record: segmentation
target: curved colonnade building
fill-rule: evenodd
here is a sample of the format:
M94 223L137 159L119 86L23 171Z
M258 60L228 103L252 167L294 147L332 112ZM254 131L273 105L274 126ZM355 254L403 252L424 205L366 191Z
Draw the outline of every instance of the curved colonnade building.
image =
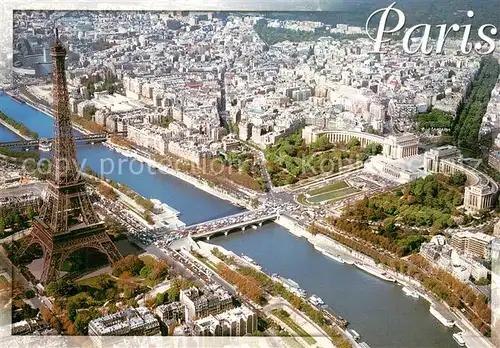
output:
M400 182L408 182L416 179L417 177L431 173L439 173L450 175L460 172L466 175L467 179L464 196L464 206L467 210L476 212L482 209L489 209L495 206L499 188L498 184L490 177L464 163L459 149L453 146L444 146L429 150L423 155L423 167L420 171L406 168L402 162L408 161L410 156L416 159L422 157L422 155L418 156L418 137L410 133L406 133L396 136L392 135L387 137L361 132L354 131L321 129L315 126L306 126L302 132L302 137L308 145L325 134L330 142L339 142L344 143L353 138L357 138L363 147L370 143L376 143L382 145L382 155L372 157L367 163L373 167L382 167L377 169L381 175L390 177L394 180Z
M353 138L357 138L361 142L361 147L365 147L368 143L376 143L382 145L384 156L393 159L399 159L413 156L418 154L418 145L419 141L418 137L410 133L406 133L401 135L395 136L392 135L387 137L377 135L363 132L339 130L329 130L321 129L315 126L306 126L301 135L308 145L309 144L315 141L322 135L326 135L329 141L335 143L342 143L347 142Z
M494 207L497 197L499 187L497 183L491 178L485 174L463 163L462 157L459 149L453 146L448 145L429 150L424 155L424 167L427 172L441 173L447 175L451 175L455 173L460 172L467 176L467 184L464 195L464 205L467 210L474 211L478 211L482 209L488 209Z

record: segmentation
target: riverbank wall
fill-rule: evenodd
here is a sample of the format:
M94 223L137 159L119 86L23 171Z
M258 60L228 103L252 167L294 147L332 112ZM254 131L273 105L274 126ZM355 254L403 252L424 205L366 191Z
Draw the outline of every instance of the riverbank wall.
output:
M249 202L243 199L239 199L217 189L210 185L206 182L191 176L182 172L177 171L171 168L159 163L132 150L113 144L105 143L104 146L106 146L110 149L115 151L126 157L133 158L148 165L149 166L165 174L173 176L186 182L205 192L210 194L220 199L225 200L234 205L240 206L250 210L254 208L249 206Z
M346 246L338 242L333 239L321 234L314 235L307 231L306 227L291 217L282 214L276 219L276 223L284 227L293 234L298 237L307 239L313 246L333 252L338 252L347 255L357 261L360 261L375 266L376 264L374 260L369 257Z
M439 302L433 298L433 296L427 293L419 282L409 277L388 269L381 269L372 258L350 248L323 234L312 234L300 223L290 216L284 215L280 215L275 222L287 229L291 233L298 237L307 239L318 251L323 252L317 249L323 249L332 253L340 253L348 256L356 261L375 267L381 271L385 271L396 279L396 282L402 286L412 286L417 288L421 293L421 297L431 304Z
M30 99L28 95L22 94L24 100L27 105L36 110L47 115L48 116L52 118L54 118L54 116L51 110L47 107L43 105L37 105L37 103ZM72 128L86 135L90 134L92 133L83 128L78 125L73 124L72 122Z
M378 266L373 259L342 244L329 237L322 234L318 234L314 235L309 232L306 227L291 217L281 214L275 222L287 229L291 233L298 237L307 239L318 251L323 252L317 248L326 250L332 253L332 249L364 263L375 267L380 270L385 272L393 277L400 286L414 287L419 293L420 297L432 306L439 304L441 314L455 318L455 325L459 330L463 332L466 337L472 336L481 337L480 341L490 347L490 342L486 339L462 316L455 310L451 308L445 303L435 298L435 296L427 291L420 282L410 277L389 269L383 269ZM479 347L474 340L468 340L470 343L469 347Z
M25 140L33 140L32 138L22 134L21 132L11 125L4 120L2 119L0 119L0 125L4 126L6 128L20 137Z

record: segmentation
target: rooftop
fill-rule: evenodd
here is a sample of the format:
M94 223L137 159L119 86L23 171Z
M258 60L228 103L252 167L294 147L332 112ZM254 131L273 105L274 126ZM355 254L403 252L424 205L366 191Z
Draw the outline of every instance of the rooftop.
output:
M138 328L142 326L147 326L153 324L158 324L158 323L154 316L147 308L143 307L134 308L130 307L115 313L104 316L93 320L89 323L89 327L93 327L96 333L102 335L106 335L125 330L127 332Z

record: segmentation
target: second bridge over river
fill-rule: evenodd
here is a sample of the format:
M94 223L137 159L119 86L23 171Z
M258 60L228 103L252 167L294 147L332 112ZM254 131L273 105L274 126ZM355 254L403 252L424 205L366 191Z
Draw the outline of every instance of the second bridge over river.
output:
M175 240L178 240L188 236L194 239L199 239L204 238L208 241L212 236L221 235L226 235L232 232L243 231L249 228L257 228L268 222L275 221L279 216L279 210L260 209L258 210L246 211L241 213L196 224L174 231L169 232L165 235L162 229L156 231L159 238L156 240L155 244L160 247L165 247Z
M218 219L213 220L189 226L183 230L183 233L190 236L195 239L205 238L208 240L213 236L222 234L226 235L233 231L244 231L247 227L256 228L267 222L273 221L278 218L279 214L278 210L255 210L253 211L249 211Z

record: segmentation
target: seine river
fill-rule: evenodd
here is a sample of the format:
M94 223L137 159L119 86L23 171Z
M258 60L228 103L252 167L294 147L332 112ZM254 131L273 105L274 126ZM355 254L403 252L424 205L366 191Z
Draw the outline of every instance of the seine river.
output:
M14 141L18 141L23 139L21 138L14 133L9 130L2 125L0 125L0 140L3 142Z
M458 347L452 338L452 331L440 324L429 312L429 305L426 301L405 296L399 285L386 282L363 272L352 266L340 264L324 256L313 248L305 239L297 238L279 225L272 223L255 230L249 230L224 237L212 239L211 243L218 244L239 254L244 253L260 263L268 273L276 273L295 280L310 294L317 294L334 310L350 322L350 327L355 329L361 336L361 341L365 341L372 347L414 348L435 347L439 348ZM123 183L147 198L157 198L181 212L180 219L187 224L191 224L237 213L242 210L228 202L212 196L177 178L157 172L150 173L147 169L138 174L141 164L137 163L131 166L131 160L100 144L94 145L78 145L77 150L79 162L88 165L96 172L111 171L113 164L115 170L106 176ZM3 94L0 98L0 110L15 119L22 122L30 129L37 132L43 137L52 137L52 118L24 104L19 103ZM18 138L4 128L0 127L0 141L12 141Z
M237 213L242 209L234 206L228 202L213 196L175 177L150 170L146 165L122 155L101 144L77 144L77 155L82 167L89 165L93 170L100 173L103 171L107 177L126 185L147 198L156 198L178 210L181 214L180 219L188 225ZM53 137L53 119L49 116L32 108L28 105L20 103L3 94L0 98L0 111L25 124L29 129L38 133L40 137ZM10 141L15 139L6 138L0 128L0 141ZM8 136L13 134L9 132Z

